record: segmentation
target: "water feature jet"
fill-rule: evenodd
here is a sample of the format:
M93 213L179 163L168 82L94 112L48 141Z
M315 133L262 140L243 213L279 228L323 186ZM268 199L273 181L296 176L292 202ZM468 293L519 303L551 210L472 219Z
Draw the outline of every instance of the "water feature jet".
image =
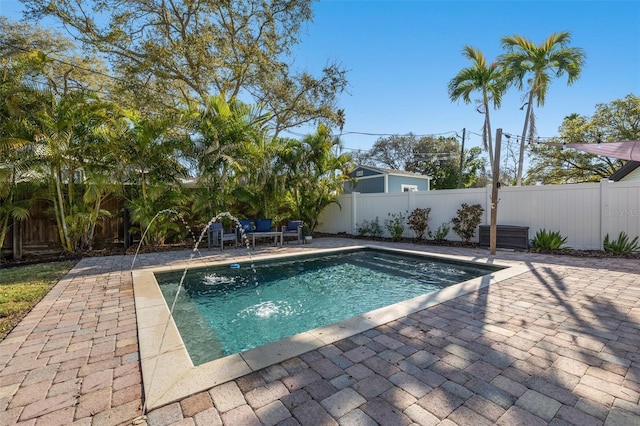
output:
M178 297L183 286L184 280L189 269L191 262L195 255L199 250L198 248L209 228L211 224L218 222L222 218L230 219L236 223L236 229L240 230L241 239L245 244L249 257L251 267L255 274L255 268L253 263L249 241L240 223L239 219L234 216L229 212L221 212L211 218L207 223L197 240L195 240L194 247L189 257L183 272L175 295L169 310L169 315L164 325L164 329L160 340L162 345L165 339L170 320L173 314ZM160 211L155 215L147 226L142 236L131 265L131 272L133 272L134 265L141 245L151 225L161 214L170 213L178 215L177 211L173 209L165 209ZM147 400L146 397L142 409L142 416L137 420L144 423L146 416ZM153 386L153 380L157 363L153 368L149 385L150 390ZM185 223L184 219L179 216L188 228L192 236L195 237L191 231L191 228Z

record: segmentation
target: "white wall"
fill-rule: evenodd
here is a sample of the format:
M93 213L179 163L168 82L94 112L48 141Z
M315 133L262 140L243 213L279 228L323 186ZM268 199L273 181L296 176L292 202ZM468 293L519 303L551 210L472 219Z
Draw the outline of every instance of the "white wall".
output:
M517 187L504 187L499 191L498 224L529 226L530 240L539 229L558 231L567 238L567 245L577 249L602 249L602 241L607 233L616 239L622 230L631 238L640 235L640 182L632 181L611 182L604 180L599 183ZM403 212L407 215L415 208L431 208L429 225L432 230L455 217L462 203L482 205L485 210L484 220L481 224L489 224L491 187L485 188L380 194L347 194L339 198L342 209L335 205L330 206L322 212L318 229L322 232L356 234L357 225L374 220L377 216L386 236L390 236L383 224L389 213ZM455 232L451 231L446 239L459 240ZM416 237L406 225L405 236Z
M638 167L622 179L622 181L633 181L640 182L640 167Z

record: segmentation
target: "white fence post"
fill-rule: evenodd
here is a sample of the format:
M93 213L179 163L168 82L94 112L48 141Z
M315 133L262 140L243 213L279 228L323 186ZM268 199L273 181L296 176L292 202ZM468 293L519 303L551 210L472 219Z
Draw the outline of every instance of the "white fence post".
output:
M605 236L609 233L608 218L610 214L610 184L609 179L603 178L600 182L600 200L601 208L599 213L600 215L600 240L599 245L601 250L604 250L604 245L603 244Z
M352 235L356 235L357 233L357 192L352 192L352 222L351 231Z
M486 192L484 210L485 216L485 220L484 225L490 224L491 202L492 185L490 184L489 184L485 186Z

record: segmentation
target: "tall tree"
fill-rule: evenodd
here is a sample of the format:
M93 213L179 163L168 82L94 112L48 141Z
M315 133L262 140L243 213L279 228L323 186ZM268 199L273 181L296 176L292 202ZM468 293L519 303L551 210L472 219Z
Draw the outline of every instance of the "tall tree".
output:
M89 216L82 217L88 210L85 205L84 191L86 187L85 176L91 172L97 173L109 161L99 161L105 144L99 143L95 132L108 117L106 105L88 94L81 92L74 92L64 96L55 95L50 89L39 90L35 103L30 104L28 133L29 147L34 160L30 173L30 180L42 179L49 188L47 200L52 204L61 244L65 251L73 252L81 247L83 243L89 243L87 236L91 231L91 220L97 221L97 217ZM98 201L95 197L91 203Z
M109 136L109 147L118 156L112 163L111 171L112 177L121 187L132 216L132 221L138 226L140 234L150 226L144 244L161 244L167 236L168 231L178 231L178 226L166 215L153 220L159 211L170 208L183 213L185 201L181 179L189 175L183 160L188 147L185 131L181 131L176 123L181 117L174 115L169 116L160 114L149 115L137 110L126 109L121 111L117 125L112 126Z
M27 8L26 17L33 18L51 17L60 21L66 29L85 45L105 54L109 59L123 86L140 97L159 97L161 102L189 103L193 101L204 103L212 95L221 95L227 100L250 96L254 102L266 105L271 109L276 131L310 121L335 120L334 113L336 96L346 88L345 71L335 63L328 64L317 78L307 72L298 73L291 65L292 46L299 42L300 32L313 18L312 0L255 0L233 1L201 0L86 0L22 0Z
M412 160L408 164L407 171L428 175L432 178L431 189L456 189L460 172L459 164L460 154L460 146L455 138L438 138L432 140L427 144L418 145ZM462 176L462 184L464 188L473 187L477 184L479 175L484 172L486 164L486 158L482 156L482 147L473 147L464 152ZM430 150L424 153L420 152L425 149ZM435 148L437 154L433 154Z
M356 159L359 164L369 165L399 170L407 170L408 163L413 157L414 146L417 142L418 138L412 133L405 135L393 135L386 137L382 137L377 140L369 151L359 154Z
M528 135L530 142L535 134L535 118L533 106L534 100L539 108L544 105L548 88L553 78L558 78L565 74L567 75L567 84L571 86L579 77L587 55L581 48L569 47L571 37L569 32L552 33L548 38L538 45L527 39L518 35L502 37L502 47L508 51L500 56L499 60L507 71L509 80L520 90L527 86L527 109L521 138L516 183L517 187L521 185L522 179L525 144Z
M492 170L494 166L494 159L490 113L490 106L496 109L500 107L502 97L507 88L501 68L497 62L488 64L482 52L470 46L465 46L462 52L463 56L472 61L472 65L461 70L448 84L449 96L452 102L461 99L468 105L472 102L471 97L472 93L479 92L481 97L478 101L477 111L484 115L483 132L483 141L485 150L489 152L489 159Z
M6 214L26 216L26 207L39 197L52 203L62 246L67 252L90 246L99 216L106 213L100 208L109 181L107 171L114 158L106 148L105 139L98 134L109 118L107 105L95 96L96 91L104 87L105 80L100 74L100 62L93 57L81 55L71 42L60 34L41 29L26 23L15 23L5 18L0 18L0 51L3 57L2 90L3 108L0 133L1 144L11 141L12 148L4 158L8 160L9 180L7 199L2 207ZM19 182L22 187L29 184L32 192L23 200L14 197ZM40 185L49 185L50 191L42 196L33 191ZM6 224L7 215L2 222Z
M32 200L23 190L27 189L31 195L35 192L25 186L35 158L30 142L31 128L29 113L34 105L38 103L39 91L22 80L21 71L26 67L22 61L15 57L8 60L6 59L0 63L0 211L0 253L6 236L13 221L26 219L29 214L28 207ZM29 57L22 60L28 61Z
M573 114L565 118L559 130L561 137L555 138L551 142L582 143L603 143L627 140L640 140L640 97L629 93L625 98L615 100L607 104L597 104L594 114L590 117ZM531 165L527 173L526 184L553 184L591 182L596 182L603 178L607 178L625 164L625 161L586 153L578 150L564 149L542 143L531 146Z
M96 93L107 93L113 90L113 81L108 77L106 68L100 58L90 52L83 51L76 46L72 40L57 32L30 23L16 22L4 17L0 16L0 55L6 60L16 59L21 65L21 76L22 80L36 86L46 87L57 95L63 95L72 91L84 90Z

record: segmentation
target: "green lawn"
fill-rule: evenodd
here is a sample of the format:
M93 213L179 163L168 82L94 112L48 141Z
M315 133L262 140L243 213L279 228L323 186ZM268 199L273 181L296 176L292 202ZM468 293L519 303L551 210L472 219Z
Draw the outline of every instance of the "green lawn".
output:
M78 261L61 261L0 269L0 340L2 340L49 291Z

